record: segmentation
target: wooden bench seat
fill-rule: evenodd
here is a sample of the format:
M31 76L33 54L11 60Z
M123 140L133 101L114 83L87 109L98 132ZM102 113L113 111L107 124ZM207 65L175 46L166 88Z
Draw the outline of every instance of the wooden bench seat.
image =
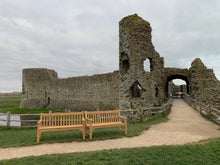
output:
M85 111L86 126L86 130L88 127L90 130L90 139L92 139L92 131L97 128L115 127L119 127L119 132L121 131L121 127L125 127L124 128L125 135L127 135L127 118L122 116L120 116L120 112L119 110L116 110L112 111ZM121 121L124 120L124 122Z
M37 142L39 143L42 132L53 131L68 130L72 130L77 129L81 130L83 135L83 139L85 139L85 124L84 113L82 112L73 112L69 113L55 113L47 114L41 113L40 116L40 121L38 121L37 126Z
M64 126L49 126L47 127L43 127L39 129L43 130L40 132L44 132L42 131L45 130L50 131L48 130L55 131L61 129L63 130L64 128ZM69 126L65 126L66 131L67 130L69 130L80 127L77 125L70 126L72 125Z

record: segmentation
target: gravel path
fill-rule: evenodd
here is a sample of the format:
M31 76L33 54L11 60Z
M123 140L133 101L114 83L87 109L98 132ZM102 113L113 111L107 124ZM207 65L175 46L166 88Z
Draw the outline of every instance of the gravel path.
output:
M186 104L183 100L179 99L175 99L172 107L171 112L168 117L170 120L167 122L154 125L148 130L143 132L140 136L129 138L123 138L108 140L88 142L77 142L65 143L45 144L27 147L12 148L8 148L0 149L0 160L5 159L18 158L30 156L37 156L47 154L51 154L66 153L77 152L94 151L106 149L112 149L140 147L156 146L163 145L179 145L198 141L209 138L220 137L220 131L218 130L219 126L214 124L207 120L201 117L199 113Z

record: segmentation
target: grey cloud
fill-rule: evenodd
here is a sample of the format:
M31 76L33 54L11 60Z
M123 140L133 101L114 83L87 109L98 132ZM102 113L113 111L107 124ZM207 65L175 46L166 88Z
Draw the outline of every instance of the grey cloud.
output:
M219 34L220 18L219 1L215 0L211 1L206 1L174 0L168 1L160 0L156 1L146 0L113 0L109 1L97 0L89 1L67 0L63 1L57 0L50 1L40 0L0 0L0 66L1 70L0 75L5 78L0 80L0 91L5 90L21 90L21 74L23 68L27 68L40 67L53 69L58 72L59 77L70 77L82 75L90 75L100 73L111 72L118 69L118 22L125 16L136 13L150 22L153 30L152 37L155 48L165 60L165 66L186 68L190 67L190 63L197 57L201 58L208 68L213 68L218 78L220 78L220 70L218 62L220 59L220 49L218 45L220 42Z

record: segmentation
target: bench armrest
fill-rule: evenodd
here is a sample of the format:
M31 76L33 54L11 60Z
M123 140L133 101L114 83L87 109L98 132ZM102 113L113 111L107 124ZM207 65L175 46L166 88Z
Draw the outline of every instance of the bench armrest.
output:
M87 118L84 120L89 121L90 124L93 120L94 119L92 119Z
M125 120L127 120L127 117L121 116L118 117Z
M121 116L118 117L121 119L123 119L126 124L127 122L127 117Z
M42 120L40 120L37 122L37 126L41 126L42 124Z
M93 119L86 118L88 117L86 115L85 120L88 121L93 121Z
M91 128L93 119L86 118L85 121L86 119L86 123L88 121L90 123L88 123L90 126Z

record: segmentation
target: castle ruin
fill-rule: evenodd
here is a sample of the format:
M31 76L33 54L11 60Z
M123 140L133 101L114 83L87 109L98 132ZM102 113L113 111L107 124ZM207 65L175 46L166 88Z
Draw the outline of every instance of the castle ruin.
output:
M195 59L192 63L190 69L169 68L165 68L163 59L155 49L152 43L151 30L150 23L135 14L123 18L119 23L119 71L115 71L111 73L60 79L54 70L39 68L31 68L23 70L22 101L20 107L24 109L35 109L46 108L72 111L107 110L120 109L123 114L127 116L129 120L140 120L140 115L143 109L150 107L161 106L168 97L168 83L174 79L183 79L186 83L187 89L187 93L195 100L209 105L220 110L220 82L215 76L213 70L206 68L200 59ZM149 61L149 72L144 69L144 61Z

